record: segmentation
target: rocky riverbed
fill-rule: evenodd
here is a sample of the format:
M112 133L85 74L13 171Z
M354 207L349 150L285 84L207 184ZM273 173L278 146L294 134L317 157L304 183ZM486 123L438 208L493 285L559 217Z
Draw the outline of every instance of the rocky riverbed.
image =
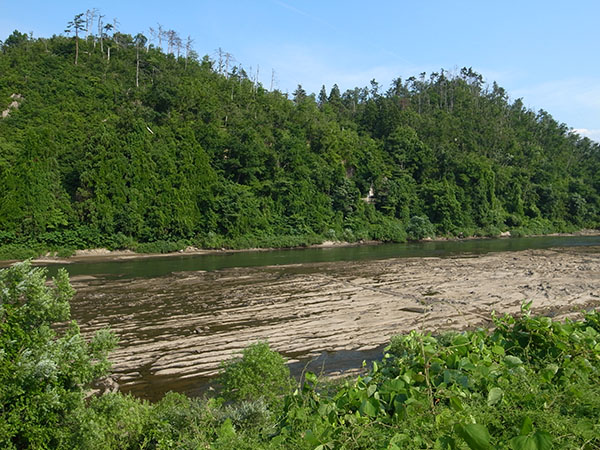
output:
M524 301L532 301L533 312L561 317L578 315L581 310L600 306L600 247L578 248L508 252L447 258L409 258L226 269L209 272L180 272L157 278L114 279L86 276L71 279L77 293L72 303L72 313L85 334L109 326L120 338L120 346L112 355L114 377L121 389L148 398L157 398L169 389L195 394L204 381L218 372L220 363L255 341L267 341L293 362L331 354L328 372L360 366L361 356L385 344L392 335L414 329L438 331L490 325L490 312L517 313Z

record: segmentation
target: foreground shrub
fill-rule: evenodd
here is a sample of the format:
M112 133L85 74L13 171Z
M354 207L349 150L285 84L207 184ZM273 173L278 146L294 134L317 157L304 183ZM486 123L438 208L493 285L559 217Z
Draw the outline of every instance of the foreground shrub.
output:
M174 393L168 393L162 400L151 406L151 410L143 431L142 448L151 449L176 448L208 448L210 441L214 440L218 423L214 416L215 409L218 407L214 401L204 401L200 399L190 398L182 394Z
M151 415L152 409L150 404L131 396L118 393L108 393L100 396L91 398L87 408L82 408L73 424L74 431L65 447L87 450L129 449L140 448L144 442L149 441L142 433L151 421Z
M229 420L234 428L248 431L251 430L260 435L269 434L274 431L275 422L273 413L264 399L260 399L251 401L242 401L227 405L217 412L217 416L222 424Z
M479 330L435 336L414 331L394 337L386 350L382 361L373 363L372 370L365 376L348 382L332 395L321 395L314 375L309 374L301 391L287 398L279 436L275 438L282 444L292 442L298 447L307 446L325 448L429 448L450 449L469 448L473 450L500 448L547 450L554 448L598 448L600 444L600 425L596 422L600 411L600 347L599 312L589 313L582 322L554 321L546 317L532 317L527 313L519 318L508 316L495 319L495 331Z
M46 285L46 270L32 267L27 260L0 271L0 448L57 448L68 439L69 424L76 427L78 414L85 404L86 387L94 380L106 374L109 368L108 353L116 344L116 338L106 330L99 331L89 343L83 339L76 324L71 323L59 332L55 331L57 323L64 323L70 319L69 301L74 293L65 270L60 270L52 285Z
M222 387L222 395L226 400L235 401L264 399L269 405L276 406L281 404L283 396L289 393L293 384L288 367L280 354L272 350L266 342L258 342L244 349L242 355L223 364L223 370L218 380Z

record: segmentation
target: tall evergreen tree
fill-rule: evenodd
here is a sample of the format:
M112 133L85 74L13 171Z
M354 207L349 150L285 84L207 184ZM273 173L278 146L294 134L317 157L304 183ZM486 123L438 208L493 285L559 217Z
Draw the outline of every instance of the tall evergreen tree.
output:
M75 65L79 64L78 63L79 49L79 32L83 31L87 31L85 27L85 20L83 17L85 13L81 13L76 15L72 21L68 22L65 32L71 32L73 29L75 32L75 46L76 50L75 55Z

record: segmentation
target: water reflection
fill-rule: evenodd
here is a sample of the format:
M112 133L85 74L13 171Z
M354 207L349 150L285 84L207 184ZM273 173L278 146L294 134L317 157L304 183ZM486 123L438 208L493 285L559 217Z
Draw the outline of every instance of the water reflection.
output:
M320 262L353 261L409 257L449 257L458 255L481 254L493 252L516 251L530 249L545 249L555 247L600 246L600 236L542 236L538 237L491 239L480 239L453 241L437 241L399 244L361 245L349 247L316 248L237 252L226 252L202 255L188 255L184 254L153 258L94 262L80 262L66 265L54 264L49 266L50 274L55 274L59 267L66 267L71 276L80 275L89 275L100 276L104 278L137 277L155 278L175 272L196 271L200 270L211 271L227 268L311 263Z

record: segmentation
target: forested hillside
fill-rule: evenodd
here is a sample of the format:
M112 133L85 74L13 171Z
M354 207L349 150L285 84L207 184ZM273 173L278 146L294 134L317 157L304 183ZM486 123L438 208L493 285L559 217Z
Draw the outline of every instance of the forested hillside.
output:
M266 89L239 67L198 55L179 41L163 41L166 52L148 43L146 36L120 33L71 37L33 38L16 31L2 43L0 55L0 244L9 255L24 247L41 249L106 247L164 251L190 245L205 247L295 246L330 238L351 241L362 239L401 241L432 235L493 235L509 229L516 233L540 233L598 226L600 219L600 145L575 134L545 111L533 112L519 100L511 101L501 86L484 84L482 76L469 69L396 79L387 91L372 80L371 86L341 92L337 86L309 96L300 85L292 95Z

